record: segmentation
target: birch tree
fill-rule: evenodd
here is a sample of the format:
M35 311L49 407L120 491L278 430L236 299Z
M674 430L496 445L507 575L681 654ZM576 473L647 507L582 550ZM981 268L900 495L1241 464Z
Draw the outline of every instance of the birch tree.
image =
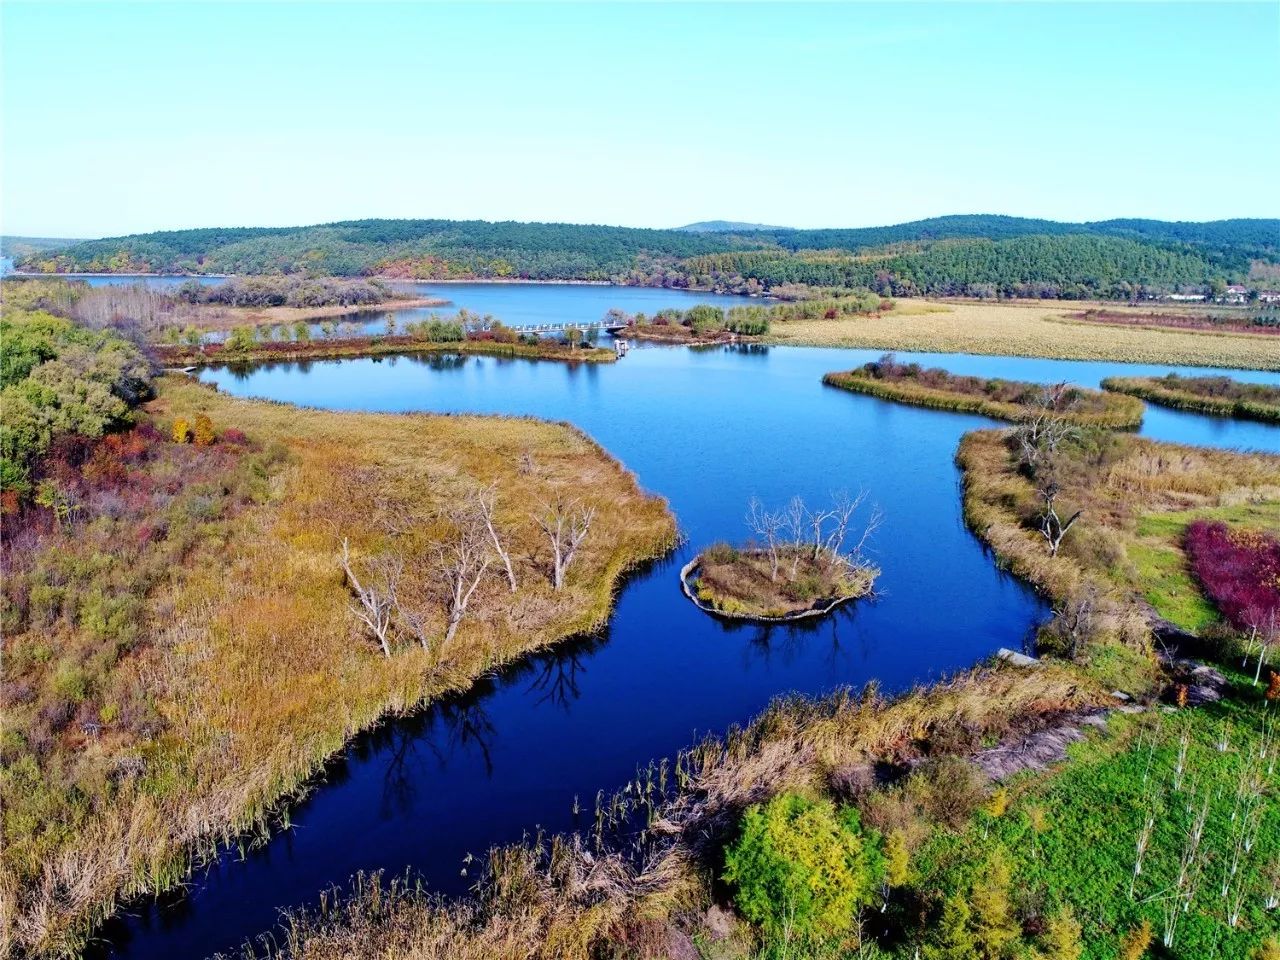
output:
M552 552L552 580L555 590L560 591L563 587L566 575L574 560L581 545L588 535L595 513L595 506L584 507L577 501L558 498L554 502L545 506L542 514L535 517L535 521L548 539Z
M397 606L397 590L402 571L400 561L387 557L377 557L367 562L367 566L371 568L363 579L358 576L351 558L348 539L344 538L340 560L347 580L357 600L349 606L351 610L376 638L385 656L389 658L391 654L390 636L393 622L393 612Z
M782 514L768 511L756 496L749 501L746 523L755 535L763 541L769 556L771 569L770 578L776 582L779 563L779 540L781 532L787 522L787 517ZM795 498L793 504L799 502L803 511L803 503ZM792 530L799 529L798 523Z
M510 592L515 593L517 589L517 581L509 551L505 547L497 526L496 515L497 492L495 487L491 486L475 491L473 498L477 513L484 525L495 553L503 565L508 583Z

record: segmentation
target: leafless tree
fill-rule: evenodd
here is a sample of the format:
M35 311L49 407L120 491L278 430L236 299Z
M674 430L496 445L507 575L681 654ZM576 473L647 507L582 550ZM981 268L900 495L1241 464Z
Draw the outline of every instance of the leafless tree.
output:
M808 511L803 499L799 495L793 496L779 516L781 521L780 529L785 530L790 539L793 546L799 548L804 541L806 532Z
M1020 463L1032 478L1042 507L1039 518L1039 529L1048 544L1051 556L1056 556L1064 536L1084 513L1080 509L1064 521L1057 511L1057 499L1060 493L1059 472L1061 450L1066 443L1079 437L1081 431L1061 416L1061 411L1071 403L1064 399L1067 389L1065 383L1046 388L1040 401L1014 431Z
M355 595L357 602L351 604L351 610L357 617L373 633L386 657L391 657L390 635L393 622L393 612L397 606L397 590L402 570L400 562L394 558L384 557L373 558L366 564L372 569L363 581L357 575L351 559L348 540L344 537L340 560L347 579Z
M1066 534L1083 514L1083 509L1078 510L1064 521L1058 515L1055 502L1059 492L1058 483L1051 481L1042 486L1039 491L1043 504L1040 519L1040 531L1048 543L1051 557L1055 557Z
M452 641L473 597L493 562L488 534L483 518L468 505L452 511L449 515L454 531L450 538L436 546L436 574L444 595L447 621L443 642L447 644Z
M1099 599L1099 595L1095 586L1090 584L1074 595L1068 598L1058 610L1048 629L1061 643L1068 659L1075 661L1078 657L1081 646L1093 632Z
M808 523L812 533L811 554L812 560L816 562L822 557L825 541L824 533L826 524L831 518L833 514L831 510L808 510L807 515Z
M542 514L535 517L535 521L547 537L552 549L552 580L556 590L562 589L567 572L587 535L595 515L595 507L583 507L577 501L557 498L553 503L546 505Z
M483 522L494 550L504 567L510 591L514 593L517 589L517 581L509 552L504 546L497 527L496 514L497 493L495 487L491 486L475 491L473 497L477 513Z
M865 500L866 494L864 490L852 497L844 490L833 496L833 506L828 513L828 518L833 521L833 530L825 536L824 548L828 554L834 558L840 556L859 557L864 549L869 538L882 523L882 516L878 509L873 509L858 541L850 548L846 549L849 528L853 518Z
M771 571L771 580L776 581L779 562L779 537L787 521L784 514L767 511L758 497L753 497L749 502L746 520L748 526L756 536L763 541L770 557ZM803 504L796 498L791 503L800 502L802 508Z

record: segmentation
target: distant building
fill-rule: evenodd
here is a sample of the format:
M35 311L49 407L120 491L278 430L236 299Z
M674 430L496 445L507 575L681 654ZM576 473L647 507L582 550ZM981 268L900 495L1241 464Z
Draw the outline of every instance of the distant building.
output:
M1247 287L1240 285L1230 285L1226 287L1224 295L1220 298L1222 302L1240 304L1247 302L1249 292Z
M1258 297L1259 301L1267 303L1275 303L1280 302L1280 291L1272 290L1264 290L1258 292Z
M1203 301L1207 298L1205 294L1176 294L1168 294L1167 299L1174 301Z

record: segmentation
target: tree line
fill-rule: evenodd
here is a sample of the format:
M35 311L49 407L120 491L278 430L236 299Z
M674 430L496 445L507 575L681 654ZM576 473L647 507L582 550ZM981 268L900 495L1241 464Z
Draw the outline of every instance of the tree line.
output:
M1187 287L1201 288L1245 278L1253 261L1280 261L1280 220L1235 220L1191 225L1131 219L1083 224L989 216L959 216L877 228L821 230L756 229L743 232L699 232L566 224L430 220L364 220L294 228L245 228L172 231L80 242L59 251L33 251L18 261L21 269L39 272L107 272L214 273L462 279L598 280L669 287L706 287L761 292L788 284L836 287L868 287L886 295L939 295L1085 297L1124 297Z

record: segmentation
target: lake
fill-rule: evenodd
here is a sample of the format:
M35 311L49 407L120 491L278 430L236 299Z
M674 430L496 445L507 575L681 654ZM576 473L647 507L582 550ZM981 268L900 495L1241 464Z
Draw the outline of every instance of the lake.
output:
M617 364L601 365L438 355L263 365L249 370L209 369L201 377L229 393L337 409L503 413L570 421L585 430L636 473L643 487L668 498L687 540L673 555L632 577L622 589L609 625L600 635L567 643L477 684L475 690L360 737L328 770L322 784L290 814L293 827L243 858L230 851L192 880L188 893L141 905L104 927L104 955L134 958L195 957L230 948L276 924L279 908L314 904L321 890L361 870L418 871L437 889L460 894L472 882L464 858L537 829L573 829L575 797L589 822L597 790L618 788L642 765L757 714L774 696L793 690L814 694L873 680L893 691L964 668L1002 647L1020 648L1048 609L1027 587L1000 571L963 524L954 451L963 432L994 424L983 418L900 405L823 386L821 375L875 358L877 351L747 347L677 348L640 345ZM710 540L745 538L743 516L750 496L778 505L796 493L817 504L837 490L866 491L885 518L871 545L871 559L883 569L874 597L802 626L728 626L704 615L681 595L678 568ZM666 306L670 291L573 287L483 287L475 293L450 285L455 304L509 319L567 311L597 316L611 305L627 306L637 291ZM962 373L1096 385L1104 375L1165 372L1170 368L986 357L901 354ZM1141 433L1158 439L1280 452L1280 428L1150 408ZM1241 374L1274 383L1274 375ZM492 304L513 297L505 312Z

